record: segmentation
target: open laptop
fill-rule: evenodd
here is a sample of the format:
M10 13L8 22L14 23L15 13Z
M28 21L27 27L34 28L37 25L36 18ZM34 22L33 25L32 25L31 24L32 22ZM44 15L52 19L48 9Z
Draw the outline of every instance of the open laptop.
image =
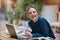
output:
M11 37L16 38L18 38L15 30L13 25L9 24L6 24L7 29Z
M16 38L30 38L24 34L24 33L19 30L20 31L16 32L18 30L15 30L14 26L11 24L6 24L7 29L11 37Z

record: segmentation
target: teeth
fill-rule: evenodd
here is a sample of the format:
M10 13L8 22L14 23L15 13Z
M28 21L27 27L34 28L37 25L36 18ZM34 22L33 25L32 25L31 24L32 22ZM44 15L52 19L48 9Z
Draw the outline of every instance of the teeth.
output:
M34 18L34 16L31 17Z
M32 18L36 17L34 16L30 17Z

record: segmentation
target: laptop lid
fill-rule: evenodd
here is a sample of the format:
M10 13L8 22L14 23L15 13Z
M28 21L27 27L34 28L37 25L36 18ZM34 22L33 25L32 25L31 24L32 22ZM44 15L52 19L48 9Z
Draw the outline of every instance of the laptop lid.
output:
M11 24L6 24L6 26L11 37L16 38L18 38L15 30L13 25Z

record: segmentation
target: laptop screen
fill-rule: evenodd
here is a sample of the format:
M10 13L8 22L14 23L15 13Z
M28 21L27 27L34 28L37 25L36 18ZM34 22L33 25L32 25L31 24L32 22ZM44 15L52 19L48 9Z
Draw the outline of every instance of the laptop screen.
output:
M13 25L9 24L6 24L6 26L11 37L17 38L17 35Z

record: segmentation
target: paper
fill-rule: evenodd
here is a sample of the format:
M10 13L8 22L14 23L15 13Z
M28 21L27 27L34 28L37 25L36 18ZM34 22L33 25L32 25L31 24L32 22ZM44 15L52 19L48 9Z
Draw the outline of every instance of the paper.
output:
M34 37L36 38L32 38L32 40L36 39L41 40L51 40L50 37Z

